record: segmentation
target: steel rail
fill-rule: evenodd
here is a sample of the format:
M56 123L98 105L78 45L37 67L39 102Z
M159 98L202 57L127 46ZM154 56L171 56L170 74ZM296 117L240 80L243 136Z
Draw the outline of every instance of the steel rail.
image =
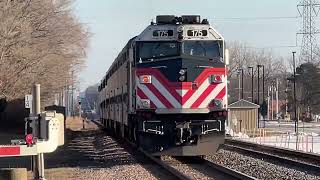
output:
M320 154L318 155L319 154L305 152L293 150L285 148L271 146L269 145L263 145L240 140L230 139L225 139L225 143L228 144L238 145L243 146L255 148L262 149L260 150L275 152L280 153L284 153L288 155L291 155L295 157L300 157L304 159L311 160L319 159L319 164L320 162Z
M223 179L230 179L253 180L257 180L257 178L253 177L243 173L227 167L216 163L208 160L204 158L199 157L185 157L189 159L186 160L182 158L185 158L183 157L182 157L175 158L181 161L185 162L191 159L197 162L201 162L203 164L207 166L215 172L219 173L216 175L224 177ZM217 178L213 176L212 176L215 180ZM219 179L218 177L217 179Z
M320 154L311 153L299 151L294 150L286 148L276 147L268 145L264 145L240 140L230 139L225 139L225 144L236 145L238 146L245 147L257 150L257 149L262 151L272 153L272 154L277 153L281 155L285 154L286 155L295 159L299 158L304 161L308 161L315 162L318 164L320 164Z
M320 175L320 166L300 161L286 157L282 157L285 155L291 155L291 156L295 155L295 157L306 158L314 160L318 159L319 161L319 157L318 155L314 155L310 153L305 153L297 151L290 150L282 148L278 148L251 143L242 141L226 139L225 143L223 146L227 148L228 150L228 148L255 155L260 156L266 159L272 160L283 164L289 164L289 165L297 167L297 168L305 170L314 172L316 175Z
M140 147L138 150L142 153L149 159L155 163L160 166L167 171L174 177L181 180L190 180L193 178L191 178L186 175L182 173L176 169L167 164L160 159L151 155L142 149Z
M236 179L247 180L256 180L258 179L251 176L247 175L243 173L232 169L225 166L220 165L216 163L206 160L205 159L205 163L210 167L223 173Z

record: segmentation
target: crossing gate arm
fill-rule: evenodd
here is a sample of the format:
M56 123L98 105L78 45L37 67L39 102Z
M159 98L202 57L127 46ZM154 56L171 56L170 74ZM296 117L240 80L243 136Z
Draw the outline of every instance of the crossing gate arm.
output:
M37 153L37 145L31 146L33 147L29 147L26 145L3 145L1 146L0 147L0 157L7 157L24 156L29 156L36 155Z

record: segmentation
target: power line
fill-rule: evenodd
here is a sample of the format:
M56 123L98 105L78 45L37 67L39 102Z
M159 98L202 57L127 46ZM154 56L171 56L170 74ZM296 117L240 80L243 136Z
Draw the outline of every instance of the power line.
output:
M238 20L236 21L247 20L274 20L289 19L297 19L300 17L298 16L285 16L283 17L236 17L220 18L212 18L213 20L226 21L231 21Z
M281 48L293 48L300 47L302 46L293 45L289 45L287 46L272 46L258 47L250 46L246 46L246 48L253 49L266 49Z

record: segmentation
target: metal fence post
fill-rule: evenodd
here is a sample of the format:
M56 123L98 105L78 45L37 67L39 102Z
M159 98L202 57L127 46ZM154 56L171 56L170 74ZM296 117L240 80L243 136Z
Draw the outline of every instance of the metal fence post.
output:
M33 165L34 179L45 179L44 174L44 160L43 153L39 153L38 155L32 157L33 161L32 163ZM40 88L40 84L34 84L33 91L33 115L36 116L40 114L41 112L41 107ZM40 126L40 125L39 121L37 125ZM40 134L40 131L37 133ZM39 126L37 129L39 130Z

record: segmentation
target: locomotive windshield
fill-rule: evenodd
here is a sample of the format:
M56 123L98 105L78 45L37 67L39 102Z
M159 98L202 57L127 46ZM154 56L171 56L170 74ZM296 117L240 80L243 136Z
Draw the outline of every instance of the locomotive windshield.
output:
M144 61L149 61L154 59L167 57L178 56L180 55L179 49L179 43L177 42L144 42L139 44L139 60Z
M210 60L217 61L223 61L222 56L222 49L220 43L217 41L184 41L182 47L183 54L190 56L194 56L203 57L209 58Z
M138 48L138 62L146 62L155 60L168 57L180 56L181 55L192 56L196 58L208 59L215 62L223 62L222 55L222 49L221 42L217 41L202 41L188 40L190 41L177 42L171 41L173 42L166 42L162 41L154 42L143 42L139 43Z

